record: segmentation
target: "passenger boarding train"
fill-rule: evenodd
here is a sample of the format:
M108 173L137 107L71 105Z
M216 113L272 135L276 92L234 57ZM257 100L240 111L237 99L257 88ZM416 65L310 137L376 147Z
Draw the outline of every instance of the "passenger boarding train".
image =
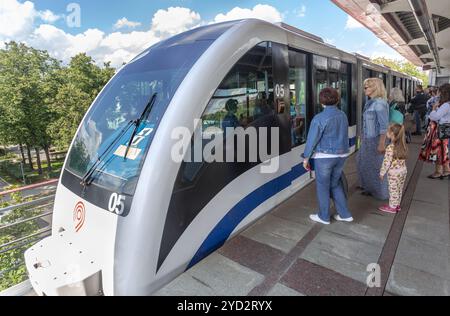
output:
M364 100L362 85L364 79L375 76L383 79L388 89L395 86L402 88L407 99L411 97L418 80L371 63L364 57L344 52L324 43L320 38L284 24L277 25L253 19L204 26L167 39L149 48L119 70L95 100L83 120L71 145L58 186L55 202L51 236L28 249L25 256L31 284L39 295L150 295L213 252L227 241L312 181L314 175L302 168L302 155L310 121L321 109L317 96L322 88L329 86L339 89L341 93L340 107L347 114L350 123L349 138L353 153L357 148ZM279 170L275 173L260 173L260 162L230 163L175 162L170 156L173 145L172 130L181 126L194 131L193 119L202 119L202 131L223 131L226 126L241 127L279 127Z

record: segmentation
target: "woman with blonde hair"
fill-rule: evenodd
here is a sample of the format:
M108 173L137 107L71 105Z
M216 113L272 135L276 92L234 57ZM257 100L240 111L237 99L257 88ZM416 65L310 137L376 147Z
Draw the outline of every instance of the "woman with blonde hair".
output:
M387 94L386 89L382 80L377 78L370 78L364 81L364 88L365 94L369 99L364 108L363 120L362 139L361 147L358 153L357 159L358 165L358 174L360 183L360 187L363 191L362 195L371 195L380 200L387 200L389 196L387 179L381 180L379 176L381 167L383 162L386 145L386 136L389 125L389 106L387 102Z

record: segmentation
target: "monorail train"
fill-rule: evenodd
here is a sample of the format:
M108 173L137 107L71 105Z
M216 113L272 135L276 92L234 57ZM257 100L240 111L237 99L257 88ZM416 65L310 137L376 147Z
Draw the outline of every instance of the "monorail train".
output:
M357 148L364 99L362 89L363 79L370 77L381 77L389 88L397 86L403 89L407 98L411 97L417 80L372 63L364 57L344 52L324 43L320 38L284 24L277 25L254 19L249 19L205 26L174 36L149 48L119 70L95 100L83 120L70 147L57 190L52 226L52 236L43 240L26 251L25 258L32 286L39 295L150 295L220 247L227 241L312 181L313 174L303 169L301 160L309 124L316 113L321 110L317 95L323 87L331 86L341 91L341 108L348 116L350 124L350 141L353 153ZM269 162L264 160L237 162L177 161L173 159L173 147L177 140L172 135L175 128L186 127L194 136L197 129L217 135L230 127L278 127L279 152L276 157L280 165L274 172L262 173L260 166ZM185 156L196 152L192 141ZM195 126L194 119L202 119L200 126Z

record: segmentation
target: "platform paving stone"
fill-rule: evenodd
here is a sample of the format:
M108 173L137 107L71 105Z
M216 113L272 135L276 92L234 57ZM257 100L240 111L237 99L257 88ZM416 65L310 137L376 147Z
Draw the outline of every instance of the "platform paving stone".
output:
M450 296L450 281L428 273L406 266L399 264L395 264L392 269L391 272L386 289L389 292L395 295L408 296Z
M214 253L189 271L183 274L160 290L154 295L169 296L245 296L256 286L263 281L264 277L260 274L233 261L219 254Z
M448 246L450 242L450 233L448 223L442 222L435 222L423 217L409 215L404 228L403 235L409 237L429 242L433 244L437 244L441 245Z
M394 264L401 264L415 269L421 271L426 272L445 279L450 280L450 247L434 243L426 242L410 238L403 236L400 242L396 255Z
M368 274L366 270L368 265L377 262L382 250L382 245L370 244L350 237L345 235L323 230L307 248L301 256L301 258L339 273L355 280L362 282L366 282Z
M449 222L449 213L442 210L445 208L441 205L418 201L413 199L413 203L409 211L409 217L416 216L426 219L429 223L433 223L445 225Z
M283 284L304 294L310 296L341 296L345 295L352 296L360 296L364 295L366 289L366 285L328 269L305 260L299 259L284 276L282 280Z
M417 185L413 200L423 202L427 202L431 204L438 205L443 207L448 206L448 180L435 180L427 179L426 177L428 173L433 173L433 169L428 164L424 164L424 169L427 169L422 172L420 180ZM430 188L434 188L431 191Z
M315 224L309 220L309 215L313 213L311 208L306 208L302 206L301 201L289 201L289 204L284 204L273 211L271 215L282 219L301 224L310 227L311 227Z
M269 296L304 296L304 295L295 290L288 287L282 284L278 283L270 290L270 292L266 295Z
M305 236L310 229L308 226L301 224L285 220L271 215L267 215L246 231L241 235L280 250L287 253Z
M285 255L282 251L250 239L241 235L234 238L223 246L218 252L222 255L230 259L263 275L268 275L275 267L279 265Z
M371 226L355 223L334 223L324 228L325 231L333 232L340 235L347 236L352 239L359 240L371 244L377 245L382 247L385 241L387 236L387 232L378 228L379 227L375 228Z

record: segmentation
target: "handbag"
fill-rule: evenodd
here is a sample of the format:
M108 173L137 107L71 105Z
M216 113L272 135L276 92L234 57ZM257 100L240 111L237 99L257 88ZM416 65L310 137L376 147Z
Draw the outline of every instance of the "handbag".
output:
M398 124L403 125L404 121L404 115L398 110L397 109L396 105L394 105L390 107L389 116L390 123Z
M438 127L438 136L440 140L450 139L450 123L445 123L443 124L439 124Z

